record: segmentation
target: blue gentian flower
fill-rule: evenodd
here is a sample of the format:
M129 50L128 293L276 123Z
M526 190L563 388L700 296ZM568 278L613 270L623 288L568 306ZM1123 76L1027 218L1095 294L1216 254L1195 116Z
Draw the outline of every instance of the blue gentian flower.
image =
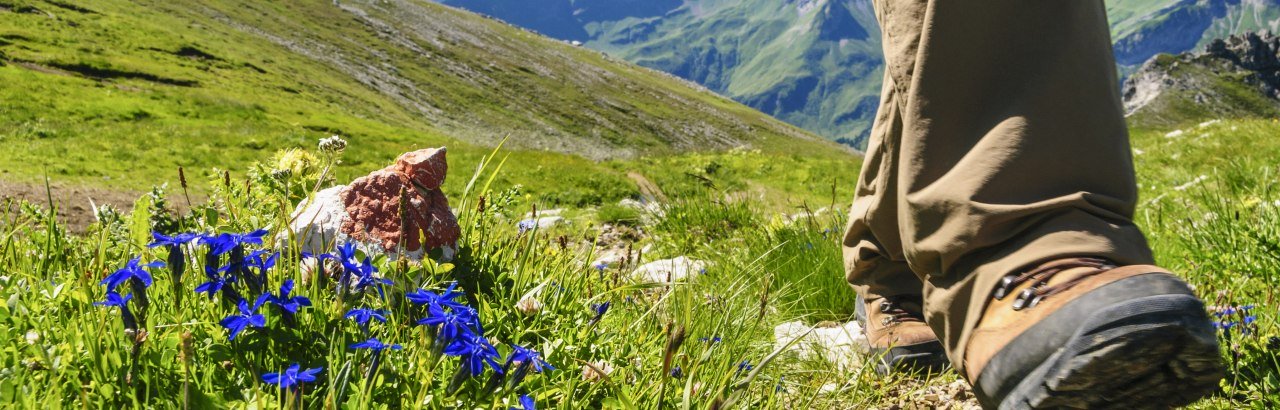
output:
M446 343L470 336L483 337L483 329L479 322L477 311L465 305L459 305L446 312L428 312L428 317L415 321L418 325L437 326L437 338L442 342Z
M238 304L239 314L228 316L219 323L230 331L229 340L233 340L241 331L250 326L260 328L265 326L265 316L256 312L261 305L261 300L253 305L252 310L246 301L242 299Z
M609 309L611 302L606 301L606 302L591 305L592 310L595 312L595 316L587 323L594 324L598 322Z
M264 301L269 302L290 314L295 314L300 307L311 306L311 301L306 296L290 296L291 292L294 288L294 281L291 279L286 279L281 286L278 294L264 293L260 296L256 305L261 305Z
M536 410L535 404L536 404L533 398L527 395L523 395L519 397L519 402L522 407L511 407L511 410Z
M682 369L679 365L675 365L671 370L669 375L673 378L677 378L678 379L683 377L683 374Z
M175 282L179 282L181 275L185 272L186 260L184 246L189 243L200 238L200 235L193 233L180 233L173 236L168 236L155 232L151 232L155 241L148 245L148 248L153 248L161 246L165 246L169 251L167 261L173 278Z
M132 298L131 294L123 296L123 297L116 292L112 291L107 291L106 298L104 301L93 302L93 305L98 306L127 308L127 302Z
M282 389L289 388L297 389L299 383L312 382L316 380L314 375L322 371L322 367L320 367L299 371L300 365L296 363L289 366L284 372L276 373L266 373L261 377L265 383L277 385Z
M375 338L371 338L365 341L353 344L349 347L353 349L368 349L377 352L388 349L395 350L401 350L402 346L398 344L386 344Z
M145 287L149 286L153 283L152 276L143 268L155 268L164 266L164 263L158 261L149 263L145 265L140 265L140 257L135 257L128 262L125 267L118 270L104 278L100 283L107 286L108 291L113 291L121 284L130 279L133 279L142 283Z
M748 360L744 360L738 364L738 368L736 374L744 372L750 372L754 367Z
M503 373L495 358L500 356L496 349L484 337L474 334L467 334L455 340L443 350L443 354L460 357L464 363L471 376L479 376L484 370L484 365L488 364L496 373Z
M128 307L127 303L134 296L131 294L123 296L114 291L108 291L104 301L94 302L93 305L107 307L117 307L121 309L122 319L126 329L137 329L137 325L136 320Z
M721 341L723 339L719 336L714 336L716 337L703 337L698 340L702 342L713 343L717 343Z
M263 237L269 232L264 229L260 229L245 234L233 233L224 233L216 235L205 235L200 238L199 243L208 246L215 255L220 255L231 251L236 248L241 248L245 245L253 244L256 245L263 245Z
M378 270L372 263L369 257L366 256L356 272L357 281L353 287L354 291L361 291L368 287L373 286L378 291L379 295L385 297L383 285L390 285L394 283L391 280L375 276Z
M410 292L405 295L408 300L413 303L419 305L426 305L430 313L443 313L446 308L452 309L456 307L461 307L465 308L466 306L454 300L464 294L455 290L457 286L457 282L452 282L444 291L439 294L420 289Z
M553 366L544 360L539 352L512 344L513 352L507 357L506 366L516 365L517 366L528 364L532 370L539 373L545 370L556 370Z
M171 236L167 236L157 232L152 232L154 242L148 245L148 248L153 248L161 246L177 247L191 242L200 239L201 235L194 233L181 233Z
M206 265L205 272L208 281L197 286L195 292L208 294L209 299L213 298L215 293L223 292L225 298L238 299L238 294L229 286L230 280L226 277L218 273L215 268L211 268Z
M602 272L606 270L607 269L609 265L607 262L601 261L593 265L592 267Z
M537 220L533 219L528 219L520 221L517 225L518 231L519 234L523 234L531 230L535 229L538 225Z
M355 308L348 311L343 317L354 320L363 327L367 329L368 324L372 319L384 323L388 320L385 316L389 311L384 310L370 309L368 308Z

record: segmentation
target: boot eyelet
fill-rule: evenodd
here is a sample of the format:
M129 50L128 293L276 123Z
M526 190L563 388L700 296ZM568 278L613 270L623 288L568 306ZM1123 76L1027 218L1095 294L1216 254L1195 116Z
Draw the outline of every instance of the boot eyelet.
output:
M879 308L881 312L885 312L892 309L892 303L888 301L884 301L880 304Z
M1032 288L1028 288L1019 293L1012 306L1013 310L1017 311L1034 306L1032 299L1037 299L1035 292Z
M1007 296L1014 281L1015 277L1011 275L1010 276L1006 276L1001 279L997 288L993 296L997 300L1001 300Z
M891 317L886 316L882 318L881 322L882 326L887 326L891 324L893 320Z

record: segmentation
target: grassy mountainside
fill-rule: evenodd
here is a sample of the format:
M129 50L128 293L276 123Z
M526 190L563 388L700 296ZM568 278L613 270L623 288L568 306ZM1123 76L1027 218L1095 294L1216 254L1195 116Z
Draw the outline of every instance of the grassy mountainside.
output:
M98 1L87 3L29 0L0 0L0 121L0 178L31 182L47 174L55 180L139 190L154 183L177 182L177 165L197 174L219 168L240 171L278 149L313 146L318 138L339 133L352 143L338 176L341 181L382 166L400 152L424 146L448 145L455 175L469 175L482 154L505 137L515 150L502 179L523 184L532 194L573 203L614 200L636 190L626 173L634 170L653 178L690 173L719 153L738 146L768 163L803 171L817 165L831 171L857 166L848 152L742 105L663 75L471 14L423 1ZM762 187L827 192L832 181L798 181L749 169ZM445 191L457 191L466 178L451 177ZM695 164L673 169L662 161Z

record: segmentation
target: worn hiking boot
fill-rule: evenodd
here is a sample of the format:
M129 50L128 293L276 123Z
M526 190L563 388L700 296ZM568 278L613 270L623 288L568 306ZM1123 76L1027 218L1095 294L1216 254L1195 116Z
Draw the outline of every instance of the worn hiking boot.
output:
M893 371L920 371L937 372L946 367L949 363L942 346L932 329L924 322L922 311L922 295L907 295L887 297L872 296L869 300L859 295L856 309L857 317L862 324L873 357L880 358L875 369L883 375Z
M1019 275L1006 276L1000 283L970 339L964 355L966 374L984 408L1016 409L1037 408L1166 408L1188 404L1214 391L1223 371L1215 331L1204 307L1185 282L1159 267L1144 265L1118 267L1104 259L1074 258L1054 261Z

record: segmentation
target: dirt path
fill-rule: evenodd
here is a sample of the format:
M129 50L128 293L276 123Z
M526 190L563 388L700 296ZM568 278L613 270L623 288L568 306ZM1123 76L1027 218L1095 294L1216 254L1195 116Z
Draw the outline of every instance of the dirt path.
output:
M58 207L58 221L74 233L83 233L88 226L95 221L91 201L99 206L109 204L124 212L130 211L135 200L141 196L143 192L58 183L51 183L48 193L44 184L22 183L0 180L0 206L5 206L12 199L19 199L47 207L50 195Z

